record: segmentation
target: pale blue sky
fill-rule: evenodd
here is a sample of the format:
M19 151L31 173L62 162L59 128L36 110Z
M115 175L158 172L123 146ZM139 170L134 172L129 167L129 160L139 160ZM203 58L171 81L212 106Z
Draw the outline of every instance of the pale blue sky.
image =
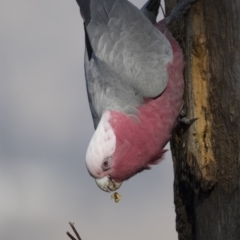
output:
M9 240L61 240L68 239L64 232L70 229L67 221L74 221L83 239L100 240L141 240L150 239L176 240L174 204L173 203L173 174L171 158L169 151L164 161L150 171L146 171L125 182L119 192L123 195L120 203L116 204L111 200L110 195L99 190L94 181L89 175L85 166L85 154L88 143L94 130L88 106L83 69L84 33L78 7L74 0L44 0L40 1L22 0L1 1L0 16L0 87L0 239ZM131 0L134 4L140 7L146 2L142 0Z

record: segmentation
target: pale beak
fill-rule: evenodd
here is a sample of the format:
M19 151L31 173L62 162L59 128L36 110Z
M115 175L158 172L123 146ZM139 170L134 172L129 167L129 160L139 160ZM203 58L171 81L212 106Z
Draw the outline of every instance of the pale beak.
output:
M106 192L116 191L120 187L122 183L118 183L116 182L112 179L106 176L100 179L96 179L96 183L100 189L101 189Z

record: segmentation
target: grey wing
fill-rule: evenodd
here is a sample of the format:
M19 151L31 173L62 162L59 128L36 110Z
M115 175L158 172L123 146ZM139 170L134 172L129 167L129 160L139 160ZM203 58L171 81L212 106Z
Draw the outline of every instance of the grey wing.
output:
M135 92L146 98L151 98L156 97L163 92L167 84L168 78L166 65L172 61L172 50L169 42L138 9L126 0L91 0L90 8L91 10L91 20L87 26L87 30L92 47L98 59L104 61L117 75L121 76L122 84L125 84L133 88Z
M96 128L100 120L102 114L104 110L119 109L117 110L122 111L128 114L135 114L137 110L135 108L144 102L143 97L135 92L129 85L123 85L122 82L121 76L119 76L103 61L97 58L93 51L85 25L84 24L86 47L85 52L84 63L86 84L89 103L90 108L92 115L95 129Z
M91 90L92 81L94 80L92 74L88 72L90 71L88 62L87 65L85 62L85 74L86 84L88 99L90 109L94 125L95 130L96 129L101 118L101 114L100 114L95 110L97 109L95 105L94 96L95 95L92 89ZM85 58L87 58L88 57L85 52ZM87 61L89 61L88 59Z
M100 120L102 113L106 110L118 110L124 112L128 114L135 114L137 110L136 107L142 104L145 101L141 95L135 93L133 89L127 85L122 85L122 81L121 76L119 76L103 61L94 56L89 60L87 52L85 54L85 69L86 83L88 95L89 103L95 128L96 128Z

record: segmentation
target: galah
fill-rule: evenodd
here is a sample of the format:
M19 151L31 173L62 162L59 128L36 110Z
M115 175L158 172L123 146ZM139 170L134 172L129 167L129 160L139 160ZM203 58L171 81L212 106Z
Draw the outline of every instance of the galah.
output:
M166 27L173 19L181 17L195 0L184 0L174 8L170 16L157 23L156 22L160 0L149 0L140 10L127 0L77 0L84 23L86 44L85 59L85 73L88 97L94 123L96 129L89 144L86 155L86 166L91 176L95 178L98 186L106 192L114 191L120 187L122 182L132 177L136 174L160 162L165 152L164 148L170 139L172 131L176 124L183 103L182 99L184 87L183 76L184 61L182 51L176 41L171 35Z

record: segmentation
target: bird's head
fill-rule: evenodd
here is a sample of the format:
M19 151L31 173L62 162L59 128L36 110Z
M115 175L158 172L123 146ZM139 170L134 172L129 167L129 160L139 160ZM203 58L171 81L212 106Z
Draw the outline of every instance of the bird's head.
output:
M86 164L90 175L94 177L98 186L103 190L107 192L114 191L120 187L122 182L130 178L136 174L146 169L150 169L150 165L155 165L159 163L165 151L163 148L165 146L166 142L161 146L159 143L159 136L155 134L147 124L138 122L130 116L121 112L111 112L107 111L104 112L96 130L89 144L86 156Z
M112 179L111 176L114 171L114 166L113 155L115 151L116 147L116 136L114 131L110 123L110 112L104 112L96 130L89 144L86 155L86 162L87 168L91 176L95 178L97 185L104 191L108 192L117 190L121 186L121 182L117 182Z

